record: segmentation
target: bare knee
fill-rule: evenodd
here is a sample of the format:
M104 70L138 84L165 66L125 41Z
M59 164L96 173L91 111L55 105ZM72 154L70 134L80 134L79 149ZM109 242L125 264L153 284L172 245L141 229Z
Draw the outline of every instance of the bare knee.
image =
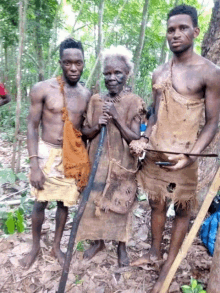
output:
M68 211L68 207L64 206L63 202L61 201L57 201L57 206L58 208L63 210Z
M189 208L185 207L183 209L182 205L175 205L174 208L175 209L176 217L185 218L190 218L191 214L191 208L187 207Z
M159 213L166 212L166 205L165 201L161 201L149 199L149 203L151 207L152 211L161 212Z
M33 209L33 213L40 213L44 211L47 205L47 202L43 202L35 201Z

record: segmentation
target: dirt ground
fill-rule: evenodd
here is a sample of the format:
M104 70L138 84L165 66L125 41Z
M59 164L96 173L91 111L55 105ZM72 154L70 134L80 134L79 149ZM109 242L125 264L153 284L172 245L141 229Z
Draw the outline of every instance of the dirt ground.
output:
M41 251L36 261L29 270L24 270L19 264L19 259L29 251L31 244L31 223L30 216L27 217L27 226L25 232L20 234L6 235L0 230L0 293L15 293L20 292L35 293L39 292L44 293L48 292L53 293L57 291L62 269L56 260L50 256L50 252L53 240L55 227L55 216L56 208L46 210L45 222L43 226L41 245ZM106 242L106 249L95 256L92 260L88 261L83 260L83 250L89 247L89 242L82 242L74 252L67 284L66 288L66 292L83 293L149 293L153 285L158 278L159 266L155 264L142 266L141 268L128 267L122 269L118 268L116 253L116 243L112 242ZM209 276L210 267L212 259L208 254L206 248L202 245L201 240L197 237L194 241L186 257L182 262L174 278L169 291L174 293L181 292L180 287L185 284L189 285L191 276L200 281L206 287ZM128 253L131 261L139 257L148 251L150 247L150 209L147 201L136 202L135 207L134 206L131 238L128 243ZM0 156L4 168L8 167L11 160L11 155L12 149L9 143L0 140ZM168 218L164 234L164 239L162 247L163 259L165 260L167 256L170 240L170 231L173 218ZM65 253L69 237L72 219L69 216L62 240L62 249ZM26 162L27 153L26 148L22 148L21 167L23 172L28 172L28 165ZM19 193L9 199L20 199ZM70 213L76 209L74 206ZM193 224L193 218L190 223Z

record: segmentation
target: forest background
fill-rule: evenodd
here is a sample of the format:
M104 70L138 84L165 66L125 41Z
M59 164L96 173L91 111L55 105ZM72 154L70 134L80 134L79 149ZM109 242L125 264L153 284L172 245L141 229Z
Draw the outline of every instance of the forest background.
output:
M213 1L205 0L128 0L23 0L19 1L13 0L1 0L0 7L0 82L4 83L13 101L0 109L0 128L3 138L12 142L17 134L26 132L26 121L29 105L28 93L35 83L58 75L60 71L58 63L59 57L59 43L69 35L83 43L85 54L85 69L81 81L85 83L88 88L95 90L104 90L104 87L100 64L96 60L103 48L112 45L124 45L133 52L134 56L133 60L135 64L134 75L129 82L135 92L143 98L149 106L151 99L151 75L155 68L169 59L171 55L165 38L167 13L174 6L182 3L195 6L198 11L201 33L195 42L195 51L201 54L201 46L204 35L208 28L212 12ZM17 122L16 121L16 105L17 109ZM15 124L18 129L15 131Z

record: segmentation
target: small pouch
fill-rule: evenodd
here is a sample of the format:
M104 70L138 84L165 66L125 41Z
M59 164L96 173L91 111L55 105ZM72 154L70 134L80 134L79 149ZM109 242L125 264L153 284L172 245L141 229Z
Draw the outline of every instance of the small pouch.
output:
M117 162L115 160L111 160L109 165L109 169L108 176L106 183L105 188L101 197L99 196L94 202L97 207L96 210L96 215L99 216L101 210L107 211L111 210L113 212L121 214L125 214L129 211L133 204L136 194L137 187L136 178L136 173L138 169L134 170L129 170L123 167Z

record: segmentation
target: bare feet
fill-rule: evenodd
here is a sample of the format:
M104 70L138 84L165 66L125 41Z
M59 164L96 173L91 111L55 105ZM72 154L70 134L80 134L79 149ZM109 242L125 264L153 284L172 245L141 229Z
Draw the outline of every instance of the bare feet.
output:
M148 264L152 264L156 262L161 261L161 258L159 250L157 250L152 247L151 247L150 251L146 254L144 255L140 258L135 261L134 260L131 264L131 266L139 266Z
M162 268L161 272L160 273L159 277L152 290L151 293L160 293L160 291L167 275L172 264L168 264L167 261ZM162 293L166 293L168 292L164 292Z
M94 244L90 246L90 248L85 251L83 257L84 259L88 259L89 260L94 257L97 253L105 248L105 245L103 240L96 240Z
M65 259L65 254L59 249L61 248L55 248L53 247L51 251L51 256L52 256L58 259L58 261L61 266L62 267L63 267Z
M126 246L124 242L119 242L118 249L117 248L118 258L118 263L119 267L124 267L129 266L130 263L128 255L127 256Z
M36 259L37 256L40 250L40 246L36 246L38 247L33 247L31 250L26 256L19 260L20 265L24 268L27 269L29 269Z

